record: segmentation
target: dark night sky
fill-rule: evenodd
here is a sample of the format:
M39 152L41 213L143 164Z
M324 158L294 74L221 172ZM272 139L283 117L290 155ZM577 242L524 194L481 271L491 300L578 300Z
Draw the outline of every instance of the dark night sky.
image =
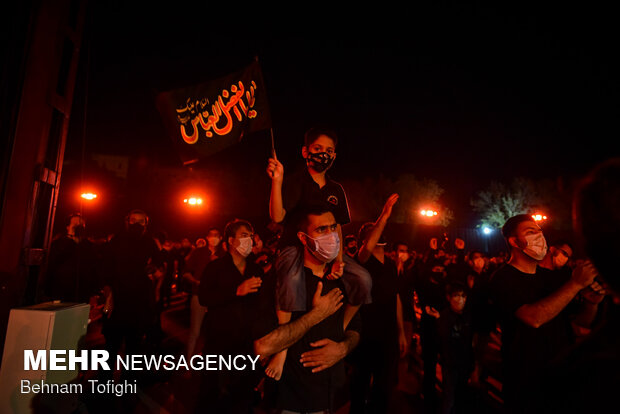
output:
M460 5L449 7L429 4L400 9L337 12L329 10L216 10L209 4L198 7L175 1L174 9L151 5L141 8L133 2L102 2L94 3L82 53L89 77L81 76L74 105L74 124L68 140L80 143L83 123L82 110L87 107L86 150L143 157L159 165L181 166L155 108L154 97L158 92L205 81L237 69L259 56L269 97L279 159L286 163L298 162L303 131L317 122L331 123L340 134L341 142L332 175L337 179L384 174L392 177L404 172L437 180L446 191L445 201L454 211L469 203L470 197L493 180L508 180L520 175L534 178L579 177L599 161L618 154L618 30L610 11L589 6L585 9L512 3L491 8ZM245 160L243 173L264 174L269 141L263 136L231 150L231 160L238 156ZM67 159L79 157L78 144L68 150ZM87 106L83 98L85 78L89 88Z

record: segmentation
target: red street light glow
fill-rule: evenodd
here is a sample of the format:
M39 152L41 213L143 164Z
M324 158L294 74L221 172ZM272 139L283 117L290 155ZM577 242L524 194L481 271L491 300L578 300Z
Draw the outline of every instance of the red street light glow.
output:
M430 217L438 215L438 213L437 211L429 210L421 210L421 215L425 216Z
M96 198L97 198L97 194L91 193L82 193L81 196L81 198L88 200L92 200Z
M535 214L531 217L536 221L540 221L547 220L547 216L545 215L539 214Z
M183 199L185 204L194 205L201 205L203 202L202 198L192 197L190 198Z

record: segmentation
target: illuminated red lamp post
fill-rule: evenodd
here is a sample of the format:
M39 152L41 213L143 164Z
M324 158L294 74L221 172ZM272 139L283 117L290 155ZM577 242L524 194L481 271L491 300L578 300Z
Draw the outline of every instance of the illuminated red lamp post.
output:
M537 214L533 214L532 217L536 222L546 221L548 218L547 216L542 214L536 213Z
M421 212L420 212L422 216L430 217L437 216L438 214L438 212L433 210L421 210Z
M91 201L97 198L97 194L89 192L85 192L80 195L81 198L86 200Z

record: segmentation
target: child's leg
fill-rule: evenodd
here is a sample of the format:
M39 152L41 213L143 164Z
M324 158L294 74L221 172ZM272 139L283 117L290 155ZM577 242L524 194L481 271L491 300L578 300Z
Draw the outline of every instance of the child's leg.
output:
M267 366L265 370L266 375L276 380L276 381L280 379L282 374L284 365L286 358L287 353L287 349L284 349L273 356ZM291 312L277 311L278 320L280 325L284 324L289 322L291 317Z
M265 370L266 375L272 378L277 381L282 377L283 369L287 354L287 349L284 349L273 356Z

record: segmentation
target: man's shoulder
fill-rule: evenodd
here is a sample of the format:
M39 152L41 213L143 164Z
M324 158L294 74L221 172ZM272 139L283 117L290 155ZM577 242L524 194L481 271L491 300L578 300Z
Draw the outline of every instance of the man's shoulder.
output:
M227 254L223 256L215 259L207 263L205 267L205 272L210 271L222 269L228 267L231 263L232 265L232 261L229 254Z

